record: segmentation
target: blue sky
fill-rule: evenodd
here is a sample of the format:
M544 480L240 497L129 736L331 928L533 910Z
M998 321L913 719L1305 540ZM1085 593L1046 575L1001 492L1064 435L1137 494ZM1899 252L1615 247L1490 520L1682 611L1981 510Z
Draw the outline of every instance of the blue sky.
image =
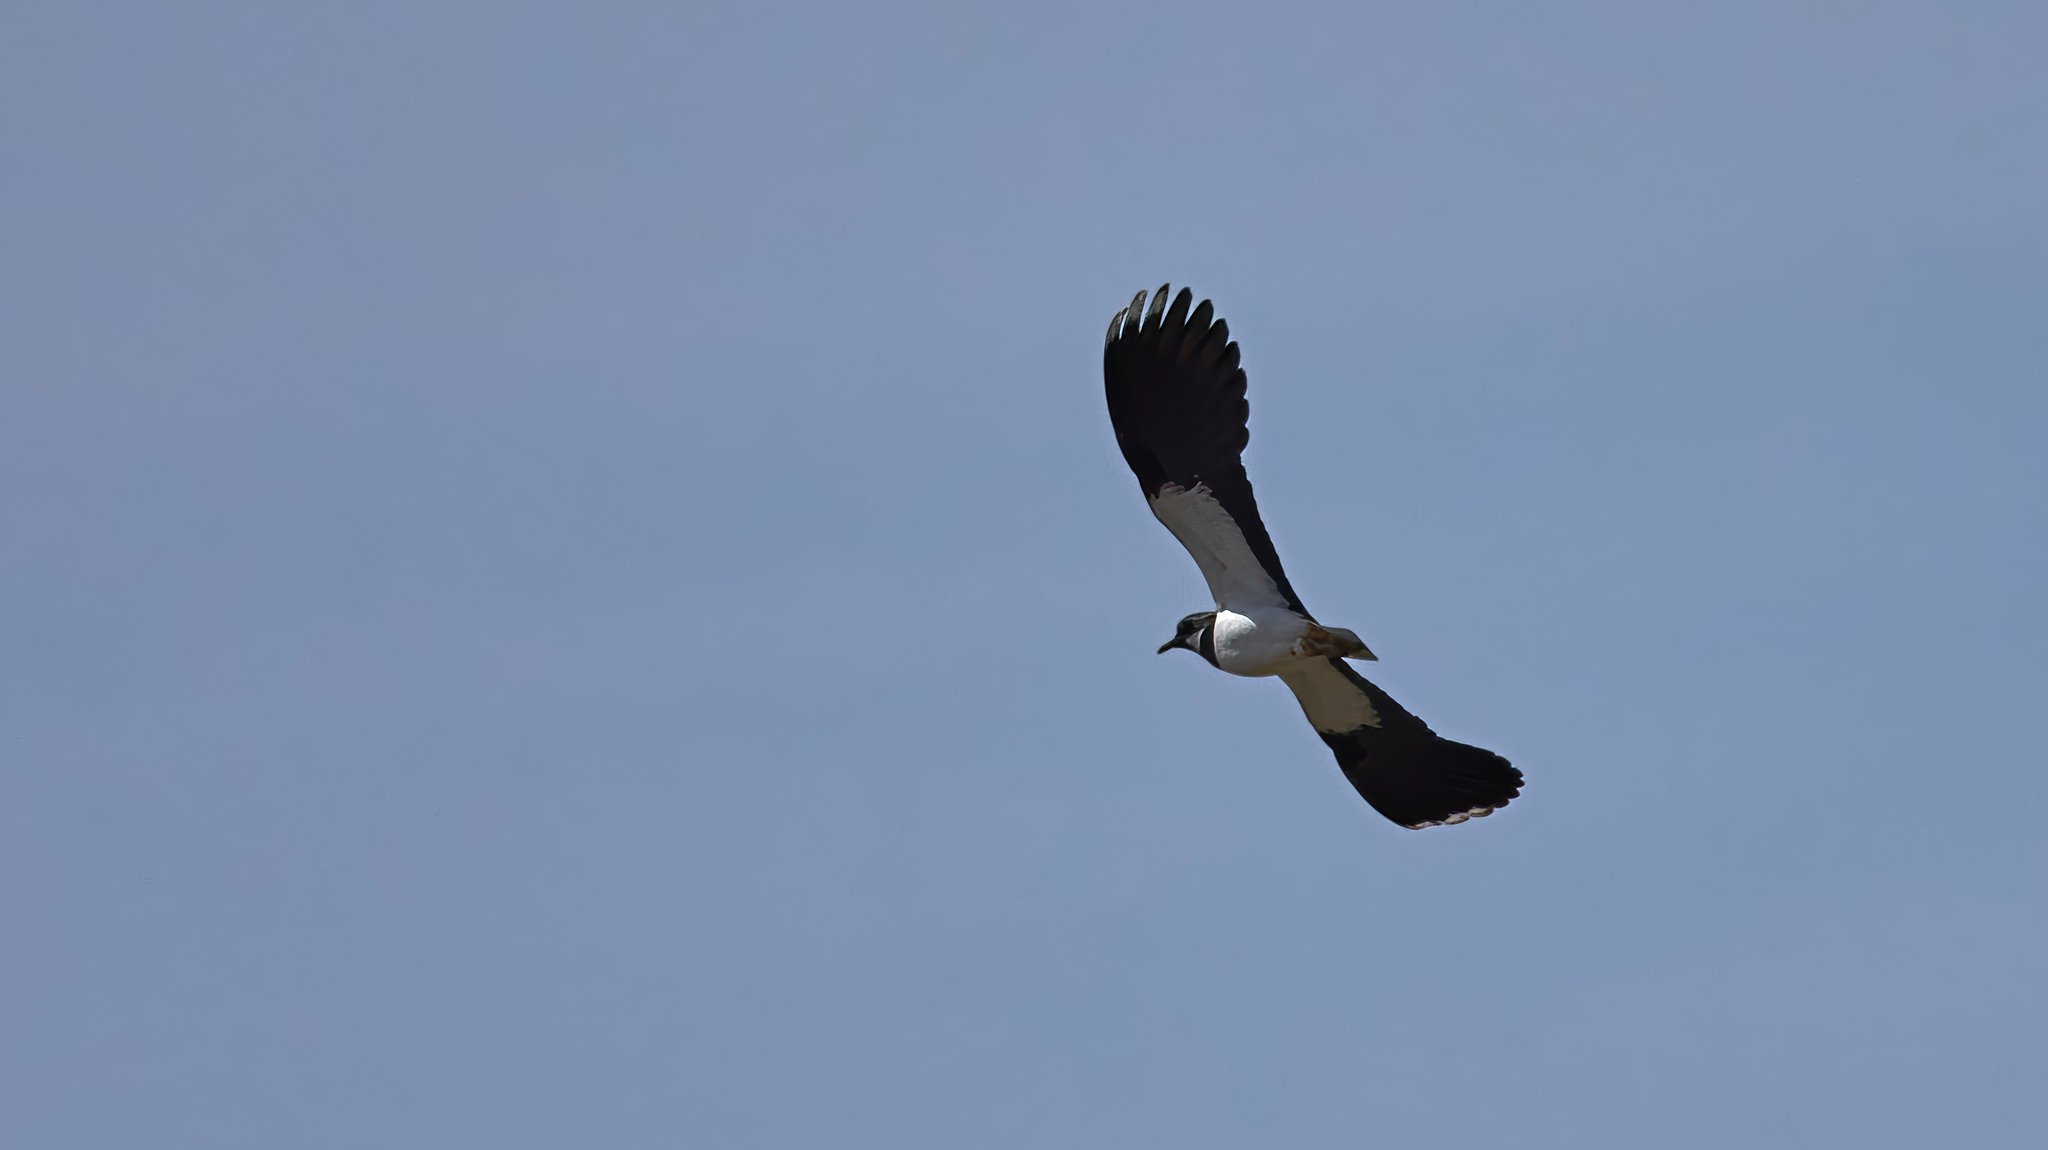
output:
M2031 1146L2048 1026L2042 711L2048 570L2048 88L2037 63L2048 17L2023 4L1082 6L405 5L28 5L0 34L0 524L0 1140L18 1148L476 1146ZM1099 340L1118 305L1167 279L1213 298L1244 347L1253 411L1249 465L1282 556L1307 604L1381 653L1376 679L1445 734L1502 750L1528 773L1524 799L1483 824L1403 833L1357 801L1283 689L1152 652L1204 592L1193 565L1145 511L1101 410Z

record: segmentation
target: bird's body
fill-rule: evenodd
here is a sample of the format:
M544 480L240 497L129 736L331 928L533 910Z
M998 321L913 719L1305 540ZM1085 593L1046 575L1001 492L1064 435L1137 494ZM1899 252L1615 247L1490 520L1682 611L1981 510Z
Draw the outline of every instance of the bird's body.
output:
M1327 628L1298 613L1283 608L1264 608L1245 613L1227 610L1204 613L1205 623L1192 640L1193 649L1221 670L1244 677L1283 676L1303 659L1371 658L1354 633L1339 628ZM1184 644L1172 643L1162 651Z
M1277 675L1294 660L1303 657L1303 643L1308 631L1308 621L1292 612L1270 610L1254 615L1225 610L1218 612L1213 625L1215 633L1216 666L1229 673L1249 677Z
M1192 294L1184 288L1168 310L1163 286L1146 312L1144 292L1112 320L1105 348L1105 390L1117 440L1154 513L1195 559L1215 600L1215 609L1186 616L1161 652L1185 647L1223 671L1246 677L1280 677L1360 795L1393 821L1414 828L1462 822L1506 805L1519 792L1521 773L1490 751L1443 739L1344 662L1376 658L1355 633L1316 622L1291 588L1260 517L1240 455L1248 439L1245 382L1237 347L1207 301L1191 309Z

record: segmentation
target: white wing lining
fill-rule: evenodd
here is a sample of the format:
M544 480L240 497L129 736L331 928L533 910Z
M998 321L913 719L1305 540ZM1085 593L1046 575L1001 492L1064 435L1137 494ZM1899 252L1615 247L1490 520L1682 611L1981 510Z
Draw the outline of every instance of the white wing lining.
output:
M1339 734L1363 727L1380 728L1381 720L1367 694L1327 660L1304 661L1282 672L1280 676L1295 696L1309 722L1320 732Z
M1293 611L1272 577L1259 562L1238 526L1205 484L1197 483L1191 490L1169 482L1147 501L1153 513L1183 545L1201 570L1218 609L1244 613L1248 608L1272 608Z

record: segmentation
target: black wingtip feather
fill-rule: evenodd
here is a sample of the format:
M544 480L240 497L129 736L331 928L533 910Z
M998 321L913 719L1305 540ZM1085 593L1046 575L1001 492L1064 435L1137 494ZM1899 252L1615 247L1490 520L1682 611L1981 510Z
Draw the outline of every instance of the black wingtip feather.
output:
M1188 314L1193 302L1192 292L1184 286L1173 299L1162 326L1162 338L1166 345L1177 350L1184 335Z
M1336 753L1343 772L1361 796L1387 819L1412 830L1453 824L1488 815L1512 802L1520 793L1524 777L1508 760L1490 751L1439 737L1431 733L1366 728L1338 735L1324 734L1324 740Z
M1165 309L1169 298L1170 284L1162 284L1153 296L1151 304L1145 316L1142 332L1147 335L1156 335L1160 329Z
M1148 297L1146 291L1140 291L1134 295L1131 302L1123 311L1123 321L1120 338L1128 338L1134 336L1141 325L1144 305Z

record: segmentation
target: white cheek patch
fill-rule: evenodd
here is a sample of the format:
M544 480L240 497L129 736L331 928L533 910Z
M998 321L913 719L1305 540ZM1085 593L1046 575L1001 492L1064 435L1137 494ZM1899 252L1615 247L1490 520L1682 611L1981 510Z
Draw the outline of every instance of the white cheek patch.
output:
M1283 672L1282 677L1296 697L1311 725L1321 732L1339 734L1363 727L1379 728L1381 721L1368 696L1333 666L1322 660L1312 660Z

